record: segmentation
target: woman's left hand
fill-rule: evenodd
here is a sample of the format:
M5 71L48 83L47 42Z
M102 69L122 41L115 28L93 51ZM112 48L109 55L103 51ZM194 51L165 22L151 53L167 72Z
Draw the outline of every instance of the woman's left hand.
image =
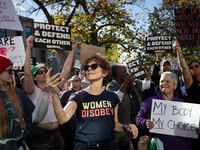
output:
M199 136L200 134L200 125L199 128L196 128L196 132Z
M57 95L58 91L58 87L57 87L60 83L64 81L64 78L61 77L63 76L59 73L56 74L50 78L50 74L52 70L52 68L50 68L47 73L46 76L46 78L47 84L51 92L51 94L55 94L56 93Z
M132 135L133 137L131 138L136 139L138 135L138 129L135 124L130 124L128 125L127 126L127 131L132 133Z

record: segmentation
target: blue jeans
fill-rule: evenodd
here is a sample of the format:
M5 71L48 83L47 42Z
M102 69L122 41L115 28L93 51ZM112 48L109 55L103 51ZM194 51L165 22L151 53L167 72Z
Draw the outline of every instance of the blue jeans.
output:
M117 142L116 139L112 139L114 140L108 140L101 142L94 142L88 143L80 141L76 141L75 145L74 150L119 150L119 147Z
M28 142L28 146L30 147L30 150L63 150L64 148L64 141L62 137L58 128L53 130L47 130L39 128L33 125L32 124L32 128L31 126Z

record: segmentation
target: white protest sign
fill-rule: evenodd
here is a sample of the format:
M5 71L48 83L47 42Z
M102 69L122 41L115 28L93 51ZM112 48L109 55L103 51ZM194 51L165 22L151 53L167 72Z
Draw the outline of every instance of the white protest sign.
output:
M17 30L23 31L23 29L16 12L14 6L12 2L12 0L0 0L0 28L4 29L8 29Z
M0 54L4 55L8 57L12 60L13 64L13 66L22 66L24 65L25 57L25 53L23 41L22 36L17 36L15 37L10 37L0 38Z
M194 138L198 138L198 136L195 129L199 127L199 123L200 105L182 102L178 102L162 100L153 99L152 101L151 114L150 120L154 122L154 128L150 130L150 132L170 135L174 135L184 137Z
M74 64L74 68L80 69L81 67L80 60L78 59L76 59Z
M176 57L172 57L168 58L164 58L162 62L162 63L166 60L168 60L169 61L171 65L171 69L174 70L179 70L180 68L179 61L178 63L178 58Z

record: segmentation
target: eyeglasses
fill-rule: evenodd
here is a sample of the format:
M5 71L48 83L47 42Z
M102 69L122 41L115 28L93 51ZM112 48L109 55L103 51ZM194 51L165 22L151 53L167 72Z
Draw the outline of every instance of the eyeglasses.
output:
M4 71L8 71L8 74L12 74L14 71L14 69L10 68L12 69L6 70L2 70Z
M194 67L192 66L189 66L189 69L192 70L195 66L195 68L199 68L199 65L194 65Z
M40 70L35 73L40 75L41 73L42 75L44 71L45 75L48 71L49 70Z
M70 81L73 82L78 82L82 80L77 79L75 80Z
M84 65L83 70L88 71L88 70L90 66L92 70L95 70L98 66L101 67L98 63L94 63L96 64L88 65L85 66Z

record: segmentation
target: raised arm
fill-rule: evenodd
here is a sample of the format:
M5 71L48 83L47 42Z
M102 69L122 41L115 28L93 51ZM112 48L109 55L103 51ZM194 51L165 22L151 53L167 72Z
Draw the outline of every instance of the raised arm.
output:
M34 84L31 72L31 49L33 45L33 42L35 37L31 36L30 37L26 39L27 46L26 51L25 61L24 66L25 85L26 92L29 94L33 92L34 88Z
M158 83L159 81L158 76L160 69L160 64L163 53L164 52L160 51L156 54L156 61L153 68L151 76L151 80L157 85L160 83Z
M64 111L61 105L60 101L58 97L58 90L57 86L62 82L64 81L64 79L60 73L58 73L52 77L50 79L50 73L52 70L52 68L50 68L49 71L48 71L46 76L47 80L47 85L49 86L51 93L53 101L53 103L54 111L58 121L61 125L69 121L72 116L74 115L77 108L77 106L76 102L70 101L64 109ZM60 80L62 81L59 81Z
M193 81L192 77L189 71L189 69L187 65L185 60L181 51L181 48L179 43L176 39L173 46L174 46L174 47L177 51L177 55L179 63L181 68L181 72L183 73L183 78L185 86L186 90L187 89L192 85Z
M64 82L62 82L58 85L61 90L62 88L64 85L64 84L67 80L67 78L71 69L72 64L75 50L76 46L76 43L74 39L70 38L70 39L72 46L72 51L70 51L66 60L64 64L63 69L61 73L64 79Z

